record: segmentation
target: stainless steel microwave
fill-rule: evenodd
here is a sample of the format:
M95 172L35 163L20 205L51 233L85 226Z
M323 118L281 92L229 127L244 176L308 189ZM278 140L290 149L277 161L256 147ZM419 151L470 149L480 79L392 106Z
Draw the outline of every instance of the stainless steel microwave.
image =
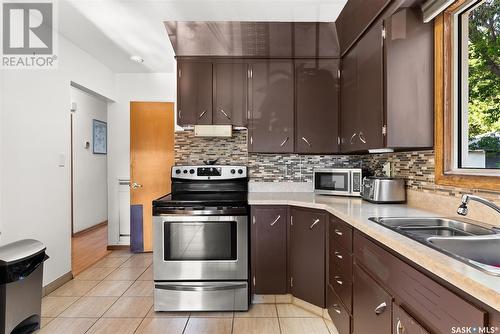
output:
M349 196L361 196L361 190L363 174L362 169L358 168L332 168L330 169L316 169L313 174L314 192L318 194Z

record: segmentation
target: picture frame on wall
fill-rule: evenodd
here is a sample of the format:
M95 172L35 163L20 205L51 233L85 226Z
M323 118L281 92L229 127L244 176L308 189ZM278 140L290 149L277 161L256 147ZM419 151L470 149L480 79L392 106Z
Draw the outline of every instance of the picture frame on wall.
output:
M99 120L93 119L93 153L96 154L107 154L107 123Z

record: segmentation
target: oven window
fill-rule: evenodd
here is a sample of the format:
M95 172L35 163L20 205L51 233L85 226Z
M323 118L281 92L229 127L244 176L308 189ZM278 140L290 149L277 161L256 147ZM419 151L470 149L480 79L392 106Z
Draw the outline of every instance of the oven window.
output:
M237 230L235 221L223 222L201 222L164 222L164 261L201 261L236 260L237 256Z
M319 190L327 190L344 191L348 191L348 173L322 172L317 172L315 175L315 188Z

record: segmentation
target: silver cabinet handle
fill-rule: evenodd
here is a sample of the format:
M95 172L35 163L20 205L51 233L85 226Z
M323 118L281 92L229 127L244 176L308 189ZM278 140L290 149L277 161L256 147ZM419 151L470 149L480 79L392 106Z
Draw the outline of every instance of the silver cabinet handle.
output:
M374 312L378 315L382 314L385 310L386 310L387 306L386 302L384 302L382 303L375 308Z
M230 120L231 119L229 115L222 109L218 110L227 118Z
M310 227L310 229L313 229L320 221L320 219L316 219L312 224Z
M171 284L173 285L156 284L154 288L163 290L186 291L212 291L229 290L233 290L245 288L248 286L245 284L237 284L215 285L179 285Z
M334 231L337 235L342 236L343 234L340 230L336 229Z
M142 188L144 186L141 184L139 184L135 182L134 181L131 185L131 188L134 189Z
M403 325L400 319L398 319L396 327L396 333L399 334L404 334L404 332L405 330Z
M343 285L343 281L340 279L341 277L337 275L333 277L335 278L334 279L337 284L342 285Z
M178 111L178 118L181 119L182 117L182 111L180 108Z
M366 139L363 133L361 132L360 131L358 136L361 141L365 144L367 143Z
M300 138L310 147L312 147L312 146L309 142L305 137Z
M350 144L354 144L353 141L354 138L356 137L357 133L355 133L351 136L350 140Z
M282 147L286 144L289 139L289 137L287 136L280 145L280 147Z
M341 252L335 251L334 254L338 259L343 259L343 256L339 253Z
M333 309L336 313L341 314L341 310L338 304L333 304L332 309L333 307Z
M207 110L206 109L204 110L203 111L198 117L200 119L206 114Z
M274 226L279 220L281 217L279 214L278 216L270 225L270 226Z

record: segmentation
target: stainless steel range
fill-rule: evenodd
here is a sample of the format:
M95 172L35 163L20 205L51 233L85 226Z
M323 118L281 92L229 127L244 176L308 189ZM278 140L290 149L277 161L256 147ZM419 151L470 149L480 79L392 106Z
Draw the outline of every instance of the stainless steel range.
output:
M210 166L173 166L172 171L172 193L153 202L154 274L154 311L215 311L248 310L249 301L248 242L249 231L247 193L248 189L247 168L243 166L208 165Z

